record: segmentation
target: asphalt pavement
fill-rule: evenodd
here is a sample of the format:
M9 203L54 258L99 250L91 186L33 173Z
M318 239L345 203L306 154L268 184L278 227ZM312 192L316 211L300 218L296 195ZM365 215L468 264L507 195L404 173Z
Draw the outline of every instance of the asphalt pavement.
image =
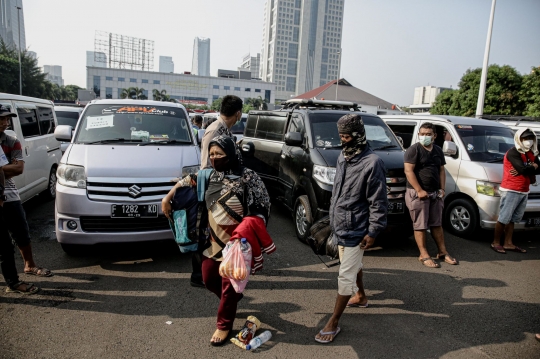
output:
M534 332L540 332L540 232L522 232L515 236L516 244L528 250L527 254L509 253L501 256L490 249L491 233L481 233L473 242L446 234L447 249L461 262L457 267L443 263L440 269L425 268L417 260L417 250L412 238L391 238L378 243L384 249L366 253L364 261L364 280L370 307L346 309L340 324L342 331L331 345L315 343L314 337L331 315L337 290L337 267L327 269L307 246L296 239L290 214L282 207L274 204L268 229L278 248L274 254L265 257L264 271L251 278L239 307L234 327L235 332L241 328L248 315L255 315L274 337L255 352L245 352L231 343L219 348L210 347L209 340L214 331L218 301L213 293L189 285L191 263L189 255L181 255L173 243L146 243L96 246L80 257L66 256L56 241L54 230L54 204L37 197L25 204L31 231L36 262L54 271L55 277L39 278L21 275L22 279L36 283L43 288L38 295L28 296L0 293L0 358L254 358L540 358L540 343L534 339ZM430 254L436 255L435 246L430 238ZM17 253L17 268L22 272L22 261Z

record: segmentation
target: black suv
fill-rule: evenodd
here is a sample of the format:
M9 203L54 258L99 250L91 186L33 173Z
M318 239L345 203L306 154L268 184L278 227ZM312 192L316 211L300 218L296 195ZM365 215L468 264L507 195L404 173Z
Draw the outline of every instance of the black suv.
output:
M405 185L404 164L404 155L402 147L393 133L381 119L377 116L361 112L356 104L350 102L296 99L285 102L282 109L271 111L250 111L241 145L245 166L257 172L264 181L271 196L281 201L292 211L295 222L296 234L300 240L305 241L311 224L316 220L328 214L337 160L341 152L340 140L336 124L339 118L348 113L355 112L362 116L369 145L384 161L387 171L386 179L390 204L388 220L388 228L403 226L399 232L410 234L412 227L404 202Z

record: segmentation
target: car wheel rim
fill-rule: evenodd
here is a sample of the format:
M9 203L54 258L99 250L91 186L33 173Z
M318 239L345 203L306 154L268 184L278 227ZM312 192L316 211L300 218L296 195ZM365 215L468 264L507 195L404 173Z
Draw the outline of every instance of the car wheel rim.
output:
M301 236L304 236L306 232L307 227L307 223L306 212L304 207L301 203L297 206L296 215L296 224L298 232Z
M50 176L49 182L50 194L54 197L56 193L56 186L57 178L55 172L53 171Z
M471 220L470 214L468 210L462 206L457 206L453 208L450 214L450 221L451 225L455 230L460 231L464 231L469 227Z

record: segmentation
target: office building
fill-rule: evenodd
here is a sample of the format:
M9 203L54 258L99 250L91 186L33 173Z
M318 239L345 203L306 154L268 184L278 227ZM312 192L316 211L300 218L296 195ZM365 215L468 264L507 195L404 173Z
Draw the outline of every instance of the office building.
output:
M96 97L114 99L121 98L120 94L124 88L135 87L141 88L149 100L153 99L152 93L154 89L160 91L164 90L173 99L185 104L209 105L215 100L229 94L238 96L244 100L248 98L256 98L260 96L269 104L273 104L275 100L275 84L261 81L250 79L250 73L246 71L247 79L235 78L197 76L193 75L110 68L87 67L87 89L94 90ZM234 72L239 75L239 70Z
M64 81L62 77L62 67L57 65L44 65L43 67L43 71L46 75L46 80L47 80L58 85L58 86L62 86L64 85Z
M344 0L266 0L263 33L263 46L261 54L261 76L262 80L276 83L277 89L276 99L285 100L323 85L339 76L340 53L342 37L343 14Z
M415 87L414 93L413 104L409 108L412 113L421 113L428 114L435 101L436 97L441 93L447 90L451 90L451 88L440 87L432 86L424 86L420 87Z
M243 57L241 66L239 67L239 71L250 71L251 73L251 78L254 79L260 79L260 54L258 53L257 52L256 56L252 56L249 53Z
M206 38L200 38L196 37L194 41L193 54L192 65L192 69L191 74L199 76L210 76L210 39Z
M0 36L6 45L13 48L19 49L19 39L20 41L20 46L23 50L26 49L25 33L24 18L24 14L22 0L0 0ZM16 7L22 8L19 11ZM19 37L19 27L20 29L20 40ZM19 25L19 17L20 19L20 28Z
M174 63L172 59L172 57L166 56L159 56L159 72L169 73L173 73L174 71Z
M27 55L31 58L35 60L37 60L37 53L33 51L27 51Z
M101 52L90 51L86 51L86 66L95 67L107 67L107 56L105 53Z

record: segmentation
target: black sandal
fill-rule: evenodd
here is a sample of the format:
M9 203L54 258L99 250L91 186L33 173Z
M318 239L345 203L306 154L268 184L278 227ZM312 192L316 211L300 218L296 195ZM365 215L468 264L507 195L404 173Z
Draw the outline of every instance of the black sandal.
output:
M36 293L41 289L32 283L27 283L23 281L21 281L10 287L8 286L5 291L7 293L17 293L25 295L31 295ZM18 289L17 288L22 285L26 285L26 290L22 290Z

